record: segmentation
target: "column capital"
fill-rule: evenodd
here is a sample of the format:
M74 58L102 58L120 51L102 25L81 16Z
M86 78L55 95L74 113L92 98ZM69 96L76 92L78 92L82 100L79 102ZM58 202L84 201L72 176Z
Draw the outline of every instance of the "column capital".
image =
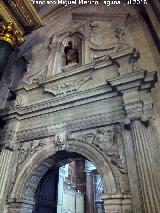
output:
M150 121L148 116L147 115L144 115L141 117L141 121L144 126L147 127L150 125Z
M127 130L131 130L131 120L130 119L126 117L124 120L124 124L123 122L124 126L124 128Z
M142 123L146 128L149 127L150 123L150 119L148 115L143 115L139 118L132 119L132 120L127 117L124 119L123 124L125 129L127 130L131 130L131 125L133 121L138 121Z
M16 28L13 22L8 22L10 23L2 23L0 26L0 40L3 41L7 42L8 43L13 47L18 45L18 46L24 43L25 40L23 36Z

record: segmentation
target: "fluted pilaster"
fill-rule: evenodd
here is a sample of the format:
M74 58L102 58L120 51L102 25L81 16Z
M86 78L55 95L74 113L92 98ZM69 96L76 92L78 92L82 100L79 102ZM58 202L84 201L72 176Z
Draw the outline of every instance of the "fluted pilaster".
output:
M10 173L9 166L10 168L9 162L11 161L12 155L12 151L5 149L3 149L1 153L0 162L1 167L0 172L0 178L1 176L0 181L0 200L3 199L4 194L5 190L6 184L5 184L8 179L8 177Z
M135 152L132 138L131 133L131 131L124 129L123 132L123 136L124 148L126 159L128 174L130 188L132 200L133 213L140 213L144 212L142 204L142 198L140 188L140 184L138 176L137 166L136 163ZM127 125L126 123L125 125Z
M144 208L146 213L155 213L159 212L160 206L160 194L158 184L157 173L159 172L154 162L153 155L156 155L157 152L154 137L152 137L152 135L150 131L150 128L143 126L143 124L138 120L132 122L132 131L134 140L134 144L136 157L141 188L143 198Z
M15 177L17 163L16 160L17 154L15 141L16 139L16 131L18 126L18 122L16 119L12 119L6 126L7 126L4 130L2 138L2 149L0 153L0 199L1 211L3 212L6 206L5 205L6 198L9 194L9 190L10 190L14 181Z

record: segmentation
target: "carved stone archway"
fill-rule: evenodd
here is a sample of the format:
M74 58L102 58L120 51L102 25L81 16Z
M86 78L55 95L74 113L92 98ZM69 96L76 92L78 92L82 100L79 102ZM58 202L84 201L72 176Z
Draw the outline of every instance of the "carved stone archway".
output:
M121 200L118 205L117 209L121 208L123 197L120 192L121 178L116 174L116 170L114 170L111 164L102 152L97 148L91 144L84 143L84 141L76 140L69 140L65 142L67 143L61 146L57 146L54 141L48 147L46 145L36 152L33 155L25 164L19 173L15 181L9 200L9 206L8 211L9 213L14 211L18 213L19 212L24 213L33 212L34 204L34 198L36 190L40 181L48 170L59 163L55 157L57 152L61 150L66 151L70 153L76 153L81 155L91 161L96 167L99 173L102 177L104 182L104 200L105 196L110 197L116 196L116 199ZM117 206L117 204L114 205Z

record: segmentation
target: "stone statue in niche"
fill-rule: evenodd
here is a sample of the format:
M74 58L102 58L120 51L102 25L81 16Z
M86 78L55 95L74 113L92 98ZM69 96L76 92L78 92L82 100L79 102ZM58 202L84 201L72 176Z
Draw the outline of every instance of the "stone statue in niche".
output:
M66 64L64 65L67 65L76 64L74 63L78 64L79 62L78 50L77 49L73 47L72 41L69 41L68 44L69 45L65 47L64 51L66 60Z

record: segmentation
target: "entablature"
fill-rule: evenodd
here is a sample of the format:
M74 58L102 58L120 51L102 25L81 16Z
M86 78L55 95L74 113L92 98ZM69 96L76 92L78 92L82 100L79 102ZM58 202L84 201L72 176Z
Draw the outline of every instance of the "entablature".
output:
M40 79L32 84L22 84L13 90L18 94L16 100L12 103L13 105L8 108L1 110L0 115L4 117L4 119L9 120L14 118L18 119L20 123L18 131L26 130L31 127L36 128L43 126L47 124L49 126L64 123L70 125L76 122L75 126L80 124L82 120L85 123L86 127L92 125L95 121L95 125L99 125L96 117L100 115L101 121L101 125L108 125L117 122L122 122L127 117L131 119L141 118L145 115L152 117L152 100L149 93L154 86L156 81L156 72L148 72L142 69L134 71L126 68L128 66L121 66L121 58L127 65L132 51L129 51L124 54L120 53L113 55L111 60L106 57L98 58L94 61L92 63L77 67L61 73L54 76L50 79ZM101 67L96 65L101 64ZM120 64L118 67L116 63ZM104 124L102 121L104 118Z

